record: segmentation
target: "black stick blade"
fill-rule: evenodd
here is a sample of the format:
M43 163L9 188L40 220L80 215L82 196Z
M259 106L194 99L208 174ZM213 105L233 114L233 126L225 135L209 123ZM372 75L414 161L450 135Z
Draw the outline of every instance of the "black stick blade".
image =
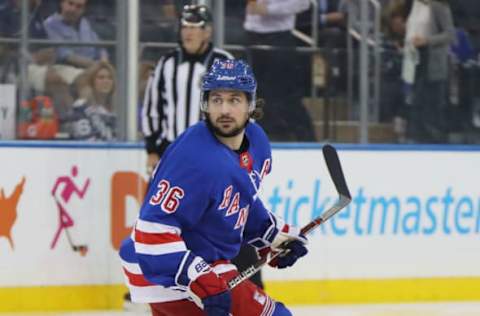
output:
M332 180L335 186L338 193L342 196L350 200L351 200L351 196L344 176L340 162L336 149L332 145L326 144L322 149L325 161Z

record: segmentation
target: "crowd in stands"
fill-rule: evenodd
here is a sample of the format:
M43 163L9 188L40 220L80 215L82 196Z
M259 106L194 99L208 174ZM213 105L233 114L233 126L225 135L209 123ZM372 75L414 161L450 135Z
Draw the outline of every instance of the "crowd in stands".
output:
M76 139L115 140L114 125L115 119L112 102L114 73L113 67L109 62L109 55L106 49L98 46L80 46L37 44L29 46L29 62L27 70L27 80L29 91L29 97L37 95L44 95L52 100L55 117L59 122L58 134L49 136L56 137L64 137ZM51 1L29 0L28 22L29 38L42 40L47 39L57 42L92 43L98 43L100 39L86 15L87 0L69 0ZM10 0L3 2L0 8L0 37L20 38L21 30L21 0ZM3 78L9 77L9 74L18 74L19 63L18 52L18 44L14 45L3 45L1 68ZM31 108L32 115L22 117L25 118L41 120L41 115L33 115L39 109ZM46 8L56 7L45 19L42 14ZM110 85L107 97L103 97L106 88L101 86ZM109 79L95 78L101 73ZM13 77L14 83L18 82L19 78ZM32 124L36 122L18 122L25 124ZM101 70L106 70L109 74L104 74ZM102 80L111 82L105 85ZM32 133L31 138L38 137ZM79 103L83 104L83 108L79 107ZM73 126L73 132L68 130Z
M480 92L474 88L479 79L480 23L480 1L464 0L382 0L382 56L380 121L386 123L401 122L405 133L397 141L417 143L480 142L471 138L451 139L453 133L480 129ZM27 86L30 100L39 95L49 97L59 122L57 138L110 141L116 139L116 115L118 106L115 102L115 51L112 46L102 45L102 40L116 40L116 0L29 0L28 25L29 40L52 40L51 44L28 44ZM312 13L318 17L318 43L326 63L339 64L340 80L328 83L334 85L339 95L346 95L346 49L348 6L360 0L317 0L317 7L312 7L310 1L276 0L258 0L254 1L225 1L225 44L245 45L246 51L233 52L235 56L249 59L259 80L259 97L266 99L265 116L260 122L274 141L319 141L309 113L304 106L302 98L311 92L312 60L308 54L295 51L296 46L307 45L290 33L293 28L311 37ZM142 43L176 43L179 39L178 15L184 5L192 1L154 0L141 0L139 38ZM21 0L0 0L0 38L21 39ZM19 83L19 44L3 41L0 45L0 83ZM166 49L150 48L142 50L140 63L139 88L140 106L149 75ZM418 39L412 34L414 28L425 30ZM273 45L279 53L257 45ZM423 7L432 5L433 16Z
M473 86L479 82L480 76L480 47L478 43L480 38L479 25L480 2L465 0L448 1L444 0L421 1L417 0L390 0L384 8L384 48L383 77L382 120L400 119L406 126L406 141L418 143L447 143L451 142L470 143L478 143L478 134L475 130L480 127L476 122L478 104L480 100ZM424 32L423 41L411 35ZM410 63L416 64L414 73L409 72ZM433 8L428 12L423 8L428 4ZM460 139L451 137L462 133Z

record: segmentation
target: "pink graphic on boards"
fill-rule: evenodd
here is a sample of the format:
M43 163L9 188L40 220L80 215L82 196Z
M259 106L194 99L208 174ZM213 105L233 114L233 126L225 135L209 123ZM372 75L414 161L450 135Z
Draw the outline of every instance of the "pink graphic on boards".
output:
M67 210L67 206L73 195L77 195L82 200L90 184L90 179L88 178L80 189L73 180L78 174L78 170L77 166L73 166L71 170L71 175L61 176L57 179L51 193L55 200L58 209L59 219L59 225L51 244L51 249L55 248L56 245L62 232L64 230L69 243L73 250L78 252L83 256L87 253L88 249L87 245L76 245L72 239L68 228L73 227L75 223Z

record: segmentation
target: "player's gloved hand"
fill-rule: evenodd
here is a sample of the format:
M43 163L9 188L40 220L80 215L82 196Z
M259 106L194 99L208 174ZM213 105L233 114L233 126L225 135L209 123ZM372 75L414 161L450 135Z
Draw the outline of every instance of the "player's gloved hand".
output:
M272 253L280 252L280 254L268 263L270 266L275 267L281 269L292 266L298 259L306 255L309 252L305 246L307 244L307 240L305 236L301 234L298 228L285 224L281 231L277 235L273 241L271 245Z
M284 249L279 255L269 262L269 266L275 267L281 269L292 266L298 259L306 255L308 251L303 241L295 240L287 243Z
M206 315L211 316L229 316L231 305L231 296L226 281L221 276L217 275L213 270L197 277L195 280L190 283L190 290L201 299L203 304Z
M181 287L188 287L193 300L198 306L203 305L205 313L209 316L228 316L231 308L231 299L230 294L226 280L215 272L209 264L202 258L193 254L187 250L175 279L176 284Z

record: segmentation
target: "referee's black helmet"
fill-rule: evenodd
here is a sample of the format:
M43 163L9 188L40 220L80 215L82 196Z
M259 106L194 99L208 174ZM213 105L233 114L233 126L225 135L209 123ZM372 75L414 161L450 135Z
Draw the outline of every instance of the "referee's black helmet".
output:
M204 27L212 22L212 16L210 11L207 6L203 5L186 5L183 9L180 18L180 25L185 26Z

